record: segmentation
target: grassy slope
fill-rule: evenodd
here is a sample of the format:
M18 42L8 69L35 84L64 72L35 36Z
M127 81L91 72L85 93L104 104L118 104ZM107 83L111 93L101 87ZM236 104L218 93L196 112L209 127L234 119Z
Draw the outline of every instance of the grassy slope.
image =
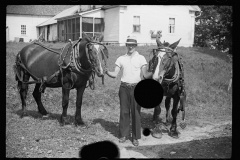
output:
M7 63L6 70L6 88L7 130L7 152L8 155L18 155L9 152L14 150L19 152L19 156L23 147L12 144L20 142L18 138L22 135L29 137L30 140L39 137L45 143L43 148L51 148L51 145L56 143L60 149L65 150L66 146L74 147L79 146L96 141L105 139L114 140L118 135L119 101L118 92L120 81L120 76L116 79L112 79L108 77L105 78L105 86L101 86L101 78L96 78L96 90L92 91L88 87L84 93L82 109L82 114L83 120L93 124L86 130L80 130L81 134L77 133L72 129L60 127L57 120L62 112L61 101L61 88L55 89L47 88L44 94L42 94L42 102L46 109L53 114L51 120L41 120L37 112L37 106L32 94L35 85L30 85L27 100L27 109L31 119L31 125L24 120L20 120L16 114L19 114L21 109L21 101L17 90L12 67L15 60L15 56L20 49L27 45L26 43L7 43L7 47L6 59ZM187 101L188 105L186 118L189 125L201 125L201 120L213 122L220 120L231 120L232 114L232 93L227 91L227 86L229 82L232 67L223 53L213 50L194 48L189 48L179 47L178 52L182 58L184 64L185 72L186 89L188 93ZM121 55L126 51L125 47L107 46L110 54L109 63L109 69L113 71L116 58ZM76 90L72 90L70 94L70 99L68 112L72 121L74 120L76 93ZM156 48L156 46L145 46L136 48L148 61L148 50L152 48ZM152 115L153 110L142 109L142 115L143 121L149 121ZM59 48L64 44L45 44L52 47ZM53 149L52 156L59 157L57 149ZM35 146L35 143L26 142L21 142L31 147ZM66 141L67 137L73 137L79 141L71 142L72 138ZM48 138L52 141L51 143L43 140ZM163 113L165 113L165 108L161 104ZM165 114L161 114L161 118L165 119ZM56 140L56 134L58 138Z

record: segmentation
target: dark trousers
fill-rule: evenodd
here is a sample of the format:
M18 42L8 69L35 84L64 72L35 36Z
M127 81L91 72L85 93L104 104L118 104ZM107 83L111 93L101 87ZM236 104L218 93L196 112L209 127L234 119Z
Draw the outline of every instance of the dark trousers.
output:
M139 106L135 100L134 96L134 92L135 86L127 86L126 84L122 83L121 83L119 91L120 105L120 121L119 123L120 137L125 137L129 135L130 129L130 112L131 110L132 126L132 135L133 139L140 139L141 137L141 123L140 114L141 106Z

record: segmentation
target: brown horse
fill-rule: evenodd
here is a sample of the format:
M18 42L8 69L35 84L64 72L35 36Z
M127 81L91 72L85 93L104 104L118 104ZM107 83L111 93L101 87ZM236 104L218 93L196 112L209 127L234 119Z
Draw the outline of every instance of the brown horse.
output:
M170 45L168 42L161 43L157 37L158 49L154 49L152 53L153 53L149 63L149 71L153 71L153 79L157 81L162 85L164 92L164 96L166 96L165 102L166 112L166 121L167 125L171 121L169 112L170 106L170 101L173 97L173 107L171 113L173 118L172 121L169 135L175 138L178 138L177 123L176 124L177 115L180 110L182 111L182 118L181 127L184 128L186 127L185 120L184 122L185 117L186 95L184 84L184 75L182 63L181 64L177 53L175 51L178 44L180 40ZM156 125L152 132L153 137L158 138L162 137L161 129L161 125ZM154 108L153 121L157 121L159 114L160 116L161 110L160 105ZM177 107L180 100L180 108Z
M107 65L108 52L107 49L101 42L103 36L101 36L99 41L95 41L92 37L90 37L83 32L83 38L81 38L77 41L67 43L62 49L52 49L45 46L40 43L35 42L31 44L24 47L18 54L16 58L16 63L14 66L15 76L18 83L18 87L22 103L22 113L20 117L26 116L26 97L28 90L28 85L32 83L36 83L35 88L33 92L33 96L37 104L39 113L44 116L48 116L48 113L45 109L41 101L41 93L43 93L46 87L55 88L62 87L62 104L63 110L61 115L60 120L61 125L68 123L66 118L67 116L67 111L69 100L69 96L70 90L75 88L77 91L76 105L75 120L74 125L82 125L85 123L82 121L81 114L82 98L88 81L90 77L94 78L95 73L96 73L98 77L103 77L104 75L102 66L101 62L105 61L105 68ZM94 79L88 82L91 88L94 82ZM28 81L31 76L35 80L30 82ZM104 58L101 61L100 57Z

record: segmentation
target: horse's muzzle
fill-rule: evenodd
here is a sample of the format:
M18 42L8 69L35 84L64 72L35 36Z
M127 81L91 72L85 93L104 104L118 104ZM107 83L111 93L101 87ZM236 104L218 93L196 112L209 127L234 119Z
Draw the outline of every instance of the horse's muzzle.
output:
M161 75L158 80L159 83L161 84L163 80L163 77Z
M96 72L96 73L98 77L103 77L105 75L99 71Z

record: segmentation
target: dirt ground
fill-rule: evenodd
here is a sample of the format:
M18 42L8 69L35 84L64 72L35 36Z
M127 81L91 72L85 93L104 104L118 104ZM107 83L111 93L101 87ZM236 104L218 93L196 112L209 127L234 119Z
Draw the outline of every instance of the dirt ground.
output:
M223 122L216 124L217 123L202 122L202 126L188 125L184 130L179 127L179 132L181 133L178 139L174 139L168 135L168 129L163 127L162 129L163 135L161 139L153 138L151 135L147 136L142 135L142 137L139 141L140 145L138 147L134 147L129 139L123 144L118 143L118 138L117 134L118 128L118 124L112 124L106 121L105 122L98 120L99 123L92 121L88 121L89 126L85 128L77 127L77 128L70 124L63 127L60 126L58 120L60 115L52 114L48 119L41 118L35 111L28 111L29 116L22 119L20 119L18 114L19 110L15 113L11 112L7 110L6 151L6 157L17 157L26 158L30 157L39 158L45 157L52 158L62 158L79 157L79 152L82 146L103 140L109 140L113 142L118 146L120 153L120 158L192 158L231 158L232 142L232 126L231 121ZM149 126L154 125L147 121L146 122ZM73 119L73 115L68 118ZM105 125L105 127L100 127Z

